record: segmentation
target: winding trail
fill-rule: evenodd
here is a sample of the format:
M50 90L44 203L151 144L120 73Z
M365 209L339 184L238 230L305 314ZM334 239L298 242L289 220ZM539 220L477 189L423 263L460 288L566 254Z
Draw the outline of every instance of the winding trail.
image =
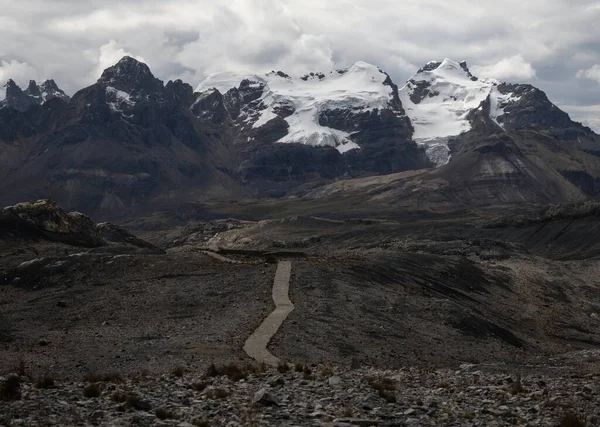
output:
M289 285L291 273L291 261L279 261L274 279L272 291L272 297L275 304L275 308L245 342L243 349L249 356L258 362L273 366L277 366L280 360L269 352L267 348L268 344L290 313L294 310L294 306L289 298ZM223 262L235 264L242 264L243 262L231 259L211 251L205 250L201 253Z
M294 310L294 306L289 298L289 284L291 273L291 261L279 261L274 280L272 292L272 297L276 307L247 340L243 348L246 353L252 358L258 362L273 366L277 366L280 360L269 352L267 348L270 341L290 313Z

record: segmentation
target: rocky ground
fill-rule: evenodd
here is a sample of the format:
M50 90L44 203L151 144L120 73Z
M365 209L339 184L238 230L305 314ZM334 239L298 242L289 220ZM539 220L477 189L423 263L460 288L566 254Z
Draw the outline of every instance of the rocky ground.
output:
M263 221L223 220L191 223L184 228L133 234L110 224L95 224L79 214L64 214L56 205L45 201L0 211L0 376L0 426L141 425L415 425L562 425L598 425L600 402L600 264L593 255L597 250L591 237L583 251L576 245L584 229L598 222L593 214L564 226L551 219L539 225L480 227L491 216L484 212L375 219L339 219L297 216ZM270 353L294 364L286 371L244 368L253 361L241 350L245 341L273 308L271 293L276 260L291 259L290 296L295 308L269 344ZM212 362L235 364L218 375L204 375ZM583 218L562 218L557 221L575 221Z
M489 373L484 366L464 365L457 370L425 370L416 368L399 370L378 370L370 368L347 370L324 365L281 365L276 369L229 367L202 375L195 372L174 371L171 375L124 377L117 374L91 376L77 381L44 380L32 381L24 376L12 395L13 400L0 402L0 426L180 426L444 426L567 426L600 425L600 372L575 375L559 370L548 374L533 370L526 374ZM570 355L580 359L600 357L600 351Z

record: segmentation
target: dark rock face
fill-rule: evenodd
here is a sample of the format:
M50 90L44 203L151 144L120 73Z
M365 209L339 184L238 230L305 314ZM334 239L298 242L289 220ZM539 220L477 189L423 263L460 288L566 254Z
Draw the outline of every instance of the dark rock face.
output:
M508 104L505 109L505 114L498 119L507 131L512 131L529 128L545 129L551 132L560 139L570 140L576 139L578 134L587 133L584 127L573 122L570 118L568 114L561 110L549 100L544 92L530 85L501 83L497 88L502 94L512 93L520 99L516 102Z
M372 109L325 107L316 112L319 125L348 133L360 147L341 154L332 147L276 142L289 134L289 124L285 119L295 113L296 107L292 101L280 96L275 104L266 105L263 96L268 89L263 81L251 78L242 80L237 88L233 88L222 94L214 89L197 95L192 110L195 116L232 130L232 139L241 152L242 161L237 172L246 184L261 192L266 190L269 195L282 194L300 184L306 182L373 174L391 173L411 169L425 168L432 166L424 153L412 140L413 128L402 106L397 87L386 73L380 71L385 77L382 84L391 88L390 104L385 108ZM252 126L266 108L270 108L275 116L258 127ZM327 77L323 74L313 73L302 77L303 81L314 80L321 81ZM289 81L290 86L295 84L287 74L273 71L272 75ZM338 74L343 75L348 70L340 70Z
M110 219L210 198L249 196L282 196L298 187L339 179L385 174L434 167L422 148L413 141L413 127L400 101L398 88L386 73L375 68L374 76L389 88L390 99L376 108L352 108L353 103L325 103L315 110L316 125L343 132L360 147L341 153L334 147L277 142L290 133L289 117L300 107L284 97L267 106L265 79L249 78L240 81L239 86L221 94L217 89L195 94L191 86L179 80L165 83L153 76L148 66L128 56L106 70L95 84L81 90L69 99L51 79L39 85L32 80L24 92L11 80L6 85L6 99L0 103L0 204L12 204L22 200L51 197L67 208L87 212L90 216ZM569 116L551 103L543 92L528 85L501 84L496 88L503 94L512 94L497 123L490 118L490 97L468 115L472 130L451 139L452 161L448 166L430 173L433 179L444 179L448 184L441 200L465 191L482 201L497 200L512 202L516 200L547 201L578 200L583 194L595 196L600 178L600 140L591 130L570 120ZM415 82L416 88L410 97L414 103L435 95L425 82ZM320 82L329 76L313 72L301 80ZM267 107L274 114L259 126L253 126ZM275 71L270 77L292 84L289 75ZM422 70L434 70L442 63L428 63ZM466 63L459 65L473 80Z
M97 83L76 93L66 108L60 108L51 126L28 129L28 134L34 139L30 148L33 155L20 163L0 182L0 203L9 204L28 198L51 197L69 209L81 210L93 216L112 218L137 208L144 209L151 203L163 204L170 199L177 203L196 192L200 198L232 191L235 195L240 187L230 175L221 171L235 167L228 164L234 156L228 154L227 144L220 144L221 134L211 129L208 123L193 116L188 110L194 101L192 87L180 81L169 82L166 86L152 75L146 65L125 57L119 63L105 71ZM53 99L35 108L44 109L62 101ZM9 136L22 138L21 129L14 129ZM26 147L22 142L18 148L25 151ZM0 121L5 112L3 108L0 112ZM23 120L22 127L30 122Z
M30 81L28 86L24 92L13 80L8 80L4 87L6 94L6 98L0 101L0 109L4 107L11 108L20 112L25 112L36 106L41 105L53 99L57 98L64 102L68 102L69 98L56 84L53 80L47 80L40 86L33 80Z
M32 107L35 103L27 94L23 92L19 86L12 80L8 80L5 86L6 94L5 105L18 111L22 112L26 111Z

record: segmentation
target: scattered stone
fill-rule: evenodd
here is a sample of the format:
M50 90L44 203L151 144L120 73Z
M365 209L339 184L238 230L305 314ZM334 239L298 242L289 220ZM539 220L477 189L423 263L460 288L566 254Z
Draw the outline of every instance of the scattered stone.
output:
M252 403L255 404L260 404L268 406L279 406L280 403L276 396L269 392L266 388L262 388L262 389L255 393Z
M337 386L341 384L342 382L341 378L338 376L331 376L328 381L329 385L333 386Z
M464 370L425 370L417 368L389 371L367 368L352 370L336 367L335 372L341 375L326 377L317 375L308 382L304 377L304 372L292 369L282 374L272 367L258 374L249 373L244 381L233 381L224 375L211 377L189 371L181 378L165 375L145 375L142 380L135 376L116 383L102 381L87 385L92 388L82 395L82 382L57 381L55 388L38 388L26 377L5 390L0 406L11 414L11 425L19 426L38 425L41 418L46 426L80 425L85 424L118 426L141 425L177 426L181 427L221 425L235 427L250 425L260 426L319 425L335 427L372 426L494 426L529 425L552 427L560 425L567 402L572 414L590 425L597 425L599 401L597 390L599 374L583 375L561 374L556 372L525 374L521 377L528 391L513 395L507 387L507 373L476 372ZM386 403L370 384L374 378L389 378L395 381L397 403ZM158 420L152 408L163 408L175 417ZM0 377L0 384L6 384L5 378ZM0 426L5 421L0 413Z

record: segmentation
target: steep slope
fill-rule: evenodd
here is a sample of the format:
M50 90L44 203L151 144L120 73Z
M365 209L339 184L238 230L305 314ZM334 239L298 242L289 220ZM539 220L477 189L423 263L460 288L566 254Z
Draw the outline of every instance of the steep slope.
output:
M166 86L152 75L148 67L132 58L125 57L114 66L106 70L95 84L76 93L49 130L41 135L35 135L31 143L20 138L15 143L24 154L22 163L0 183L1 202L7 204L30 198L51 197L67 208L79 210L96 217L111 218L125 212L134 211L137 206L148 210L153 203L158 206L219 195L238 194L239 185L218 167L227 170L228 165L224 165L219 151L224 149L209 128L205 128L188 110L192 100L192 88L180 81L169 82Z
M596 145L597 137L590 129L572 121L569 116L550 101L544 92L530 85L502 83L494 79L479 79L472 75L464 61L459 63L446 58L443 62L430 62L415 74L400 91L400 98L415 130L414 139L426 148L428 156L439 166L448 162L452 153L451 140L458 138L475 128L480 137L502 131L513 132L528 129L542 131L562 141Z
M199 85L197 99L192 108L195 115L219 123L230 123L234 130L234 140L246 159L238 171L246 181L263 188L293 188L303 182L318 179L388 173L431 166L424 153L412 140L412 127L399 99L397 87L385 73L373 65L363 62L358 62L348 68L327 73L312 73L299 77L292 77L280 71L261 75L242 76L230 73L221 73L209 77Z
M27 111L36 105L41 105L53 99L57 98L65 102L69 102L69 97L58 87L54 80L47 80L40 85L33 80L30 81L28 86L24 92L12 79L9 79L5 85L0 90L0 109L8 107L23 112Z
M448 139L471 129L471 125L468 117L472 110L476 109L490 94L496 82L491 80L479 80L470 73L465 62L458 63L446 58L443 62L430 62L416 73L400 91L400 98L415 130L414 139L426 147L429 158L439 166L447 163L449 156Z
M260 95L255 105L244 105L240 114L241 120L253 129L258 129L272 121L283 120L288 132L276 141L282 143L298 143L317 146L334 146L342 153L361 147L352 139L352 123L342 123L335 113L346 112L349 116L390 110L406 122L404 111L397 99L397 93L387 74L369 63L358 62L348 68L326 74L312 73L299 78L293 78L281 72L272 72L262 76L236 76L229 73L212 75L200 84L196 91L202 94L215 89L224 94L239 86L241 82L247 82L247 88L256 89L255 93ZM407 125L407 136L410 136L410 127Z

